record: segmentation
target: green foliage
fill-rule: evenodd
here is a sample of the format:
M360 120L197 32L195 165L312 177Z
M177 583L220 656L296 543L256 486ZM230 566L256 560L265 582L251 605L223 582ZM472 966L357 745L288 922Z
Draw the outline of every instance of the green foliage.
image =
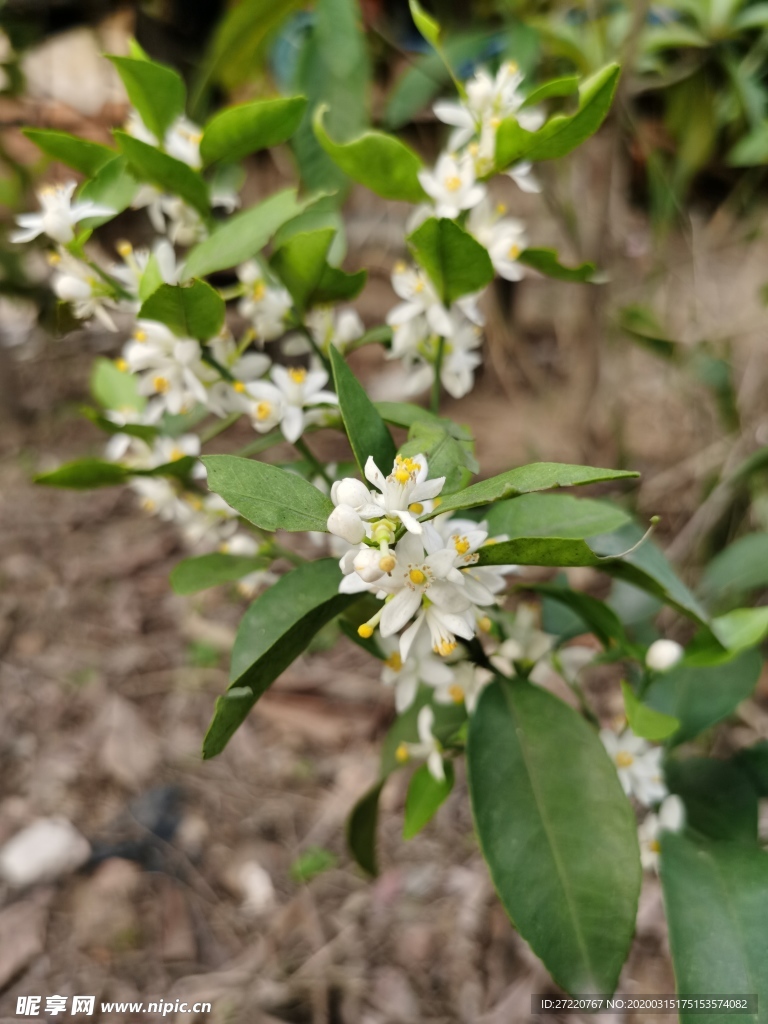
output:
M557 983L570 992L612 993L632 938L641 878L635 821L613 767L595 733L577 713L545 691L522 681L498 681L484 691L469 726L467 757L471 798L479 840L497 891L516 928L543 961Z
M405 818L403 832L403 838L407 840L413 838L429 823L452 791L454 783L454 772L452 763L448 761L444 765L445 779L441 782L434 778L426 765L422 765L413 774L408 789L405 806Z
M140 184L130 171L125 157L117 156L102 166L97 173L84 184L79 194L81 199L104 205L119 214L131 204ZM92 229L110 220L110 216L89 217L80 222L80 226Z
M449 305L462 296L482 289L493 279L494 270L487 252L472 236L453 221L446 219L429 218L408 237L407 241L416 259L427 272L444 304Z
M430 477L445 476L446 480L441 494L448 495L467 485L473 473L477 472L479 468L473 453L474 444L470 441L458 440L440 420L431 421L421 418L416 418L410 427L407 441L401 447L398 453L405 457L413 457L418 454L424 454L428 461Z
M510 538L548 536L577 539L584 539L616 530L630 522L630 516L617 506L605 501L581 498L566 494L528 493L510 500L497 503L489 509L486 516L491 536L502 533L508 534Z
M518 258L519 262L549 277L560 280L574 282L585 282L594 280L596 269L595 263L587 262L575 267L567 267L560 263L557 252L553 249L537 248L528 248L521 253Z
M208 472L208 486L255 526L270 531L281 529L294 532L313 531L326 531L326 521L333 507L329 498L302 477L269 464L235 456L212 455L202 458Z
M121 131L114 131L113 135L131 170L139 179L155 186L162 191L180 196L204 218L210 217L210 205L207 187L200 174L181 161Z
M390 433L376 408L338 350L332 346L330 350L330 360L343 423L360 472L364 475L366 460L371 457L383 473L388 474L396 456L396 449Z
M741 844L698 842L687 836L665 833L661 840L661 875L677 986L680 993L756 993L759 1007L768 997L768 977L765 966L768 961L768 936L764 925L768 915L768 853ZM679 1014L682 1024L716 1020L716 1014L689 1013L684 1010ZM760 1014L748 1014L741 1019L757 1024Z
M119 369L112 360L101 357L95 360L91 373L90 388L94 397L105 409L123 412L141 412L146 405L146 399L138 392L138 381L135 377Z
M223 326L225 313L225 304L218 292L206 282L195 279L183 285L162 284L145 300L139 312L139 318L165 323L177 336L207 340L215 336Z
M738 539L713 558L706 568L702 582L702 592L715 607L730 606L739 603L755 590L768 586L768 533L753 533Z
M386 776L381 779L358 800L348 818L346 831L348 848L355 861L370 877L378 876L378 864L376 848L376 838L379 810L379 799L386 780Z
M348 300L356 296L363 288L367 275L365 271L350 275L328 264L328 255L336 232L333 227L291 235L274 253L271 260L271 266L292 296L297 312L301 315L314 305Z
M318 846L311 846L300 855L290 866L289 872L293 881L300 884L306 884L319 875L336 867L338 863L337 857L330 851Z
M204 164L209 165L219 161L233 162L260 150L272 147L288 140L298 128L306 107L306 99L301 96L256 101L227 108L213 117L206 125L200 145L200 153Z
M161 145L168 129L176 118L183 114L186 100L186 89L180 76L170 68L147 60L127 57L111 56L111 60L122 80L131 103L136 109L145 125Z
M641 701L627 682L622 680L621 686L626 714L628 723L635 735L651 741L658 742L666 739L677 731L681 722L676 718L658 711L648 706Z
M109 162L117 156L115 151L106 146L86 140L62 131L43 129L25 128L22 133L33 142L48 156L63 163L88 177L93 177Z
M712 758L694 757L682 760L670 759L665 766L665 778L671 792L680 796L685 803L687 827L708 839L740 841L753 844L757 844L758 810L757 794L747 775L732 762Z
M266 568L270 563L269 559L257 556L234 555L217 552L185 559L177 564L171 572L170 581L175 593L184 595L195 593L205 589L238 580L252 572Z
M324 559L299 565L258 597L249 608L241 622L233 651L230 675L231 683L225 694L217 699L215 713L203 743L203 757L210 758L220 753L242 723L253 706L274 681L306 648L316 633L356 599L357 595L342 595L337 592L341 574L335 559Z
M161 476L187 479L196 459L189 457L185 457L174 461L163 464L151 469L138 469L94 458L86 458L67 463L55 470L34 476L35 482L43 485L71 489L86 489L123 484L132 476Z

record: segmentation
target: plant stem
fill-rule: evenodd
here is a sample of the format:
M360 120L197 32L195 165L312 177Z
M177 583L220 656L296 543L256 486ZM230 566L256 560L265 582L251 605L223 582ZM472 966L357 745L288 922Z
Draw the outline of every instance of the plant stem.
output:
M437 352L434 365L434 376L431 393L430 409L433 414L438 415L439 411L441 388L440 376L444 353L445 345L445 339L441 336L438 340Z
M308 461L315 471L324 481L330 489L332 482L327 474L326 469L309 448L303 439L300 438L293 444L297 451Z

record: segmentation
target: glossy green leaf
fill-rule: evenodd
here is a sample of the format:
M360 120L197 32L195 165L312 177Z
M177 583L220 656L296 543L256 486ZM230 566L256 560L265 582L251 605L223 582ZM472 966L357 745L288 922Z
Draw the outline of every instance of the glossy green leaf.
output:
M446 477L441 496L445 496L467 485L473 473L478 471L479 467L473 453L473 442L458 441L441 423L417 419L410 428L408 439L399 449L399 454L405 457L413 457L421 453L427 458L429 469L429 476L433 478L442 476Z
M186 595L226 583L237 581L252 572L264 569L271 563L264 557L236 555L218 552L199 556L185 559L177 564L170 573L170 580L172 587L177 594Z
M397 450L387 427L373 404L341 354L333 345L330 350L331 365L343 423L360 472L364 475L366 460L371 455L379 468L386 476L391 470Z
M386 775L366 792L355 805L347 821L346 835L348 848L355 861L370 877L378 876L378 862L376 852L376 837L378 824L379 804L380 795L386 780Z
M451 435L459 440L469 442L473 441L472 433L468 428L447 418L437 416L428 410L415 404L406 402L376 402L375 406L384 420L392 425L410 429L418 420L443 426Z
M295 532L310 531L327 531L326 521L334 506L329 498L302 477L266 463L229 455L210 455L203 458L208 474L208 485L243 516L259 528L271 531L282 529Z
M319 285L324 272L328 266L327 257L335 232L332 227L311 232L302 232L291 237L274 253L270 262L273 269L292 296L298 312L302 315L310 303L311 296Z
M200 153L204 164L209 165L217 161L235 162L255 152L272 147L284 142L292 136L301 122L308 101L302 96L262 100L229 107L215 115L206 125L200 145Z
M138 377L122 370L111 360L99 356L93 363L90 381L91 392L96 400L106 409L119 412L141 412L146 404L146 398L138 393Z
M478 565L530 565L556 567L601 566L601 561L586 541L552 536L548 537L521 537L484 546L478 552Z
M580 80L578 76L570 75L551 80L533 89L526 97L522 106L523 108L533 106L548 99L566 97L578 92Z
M558 280L574 282L582 282L591 281L595 277L596 267L594 263L586 262L575 267L569 267L560 263L558 255L554 249L540 248L527 248L518 257L518 261L544 275Z
M450 794L454 784L454 773L453 764L449 761L444 762L445 778L441 783L434 778L425 764L418 768L412 776L406 796L403 836L405 840L413 838L427 825Z
M693 738L703 731L730 715L741 701L751 696L762 668L762 659L756 650L748 650L725 664L705 665L689 665L683 662L657 677L650 685L644 696L646 703L657 710L677 718L681 723L680 728L672 737L673 743L680 743Z
M176 118L185 112L186 90L183 81L177 72L168 67L143 59L115 56L109 56L122 80L131 103L137 110L144 124L155 137L159 145L163 142L166 132Z
M445 511L472 508L520 495L562 487L579 486L606 481L629 479L639 476L636 472L554 463L532 463L506 472L475 484L449 497L432 513L425 518L431 518Z
M496 168L501 170L522 159L535 161L559 158L572 151L598 130L610 109L618 82L620 67L616 64L611 64L599 71L583 82L579 90L579 108L574 114L558 114L551 118L537 131L530 132L521 127L516 117L504 119L498 129L496 141Z
M748 776L733 762L711 758L693 757L684 759L669 759L665 766L665 779L670 791L681 797L685 805L687 827L709 839L738 841L757 844L758 804L757 793Z
M319 280L309 299L308 306L333 304L350 301L359 295L366 283L368 273L365 269L352 273L348 273L334 266L327 265L323 270ZM334 239L328 253L329 259L332 254Z
M335 559L322 559L317 561L304 563L286 574L252 602L241 622L233 651L230 675L231 683L225 694L217 699L215 713L204 740L203 756L209 759L222 751L253 706L274 681L305 649L318 631L357 599L357 595L338 594L338 588L342 575Z
M697 842L685 835L664 833L661 839L661 876L677 989L680 994L756 994L759 1009L768 1003L768 933L764 924L768 918L768 853L740 844ZM723 1014L694 1012L680 1012L680 1024L719 1024ZM739 1014L743 1024L758 1024L762 1013Z
M199 173L183 162L121 131L114 131L113 135L118 145L128 162L130 168L139 179L155 186L164 192L179 196L205 218L210 217L210 204L207 186Z
M710 603L717 606L739 602L755 590L768 586L768 533L752 533L735 541L712 559L706 569L702 581L702 592Z
M186 277L202 277L217 271L234 267L256 255L269 241L281 226L300 214L313 200L298 200L296 190L291 188L277 193L248 209L230 218L205 240L194 247L186 257L184 271Z
M526 582L524 588L535 592L569 609L577 618L574 628L568 633L569 637L588 631L593 632L606 648L615 643L622 645L627 643L624 628L617 614L602 601L581 592L556 583L548 584L530 584ZM576 628L577 624L584 628ZM549 631L545 625L545 631Z
M412 149L393 136L382 132L370 131L346 143L335 143L324 128L323 119L326 109L323 105L316 109L313 121L314 131L324 150L349 177L384 198L416 203L426 201L427 197L418 179L418 173L423 167L422 161Z
M680 726L680 721L676 718L658 711L641 702L630 685L626 681L622 681L621 685L626 715L629 726L637 736L655 742L659 742L674 734Z
M79 199L88 200L111 209L117 214L128 208L133 200L139 188L139 183L130 171L125 157L119 155L103 165L89 181L85 182L78 195ZM86 218L80 222L80 228L95 228L111 220L113 215Z
M44 485L72 489L91 489L97 487L123 484L133 476L165 476L181 478L187 478L196 460L192 457L185 457L148 470L131 467L94 458L86 458L67 463L55 470L35 476L35 482Z
M641 878L635 817L613 767L596 734L576 712L544 690L523 681L498 681L485 689L470 720L467 756L470 792L479 841L497 891L517 930L542 960L559 986L573 993L613 993L633 935Z
M177 336L207 340L215 336L224 324L225 304L217 290L203 280L194 280L183 285L163 284L144 301L139 312L139 318L165 323Z
M46 129L25 128L22 133L33 142L48 156L76 170L87 177L91 177L117 156L116 152L108 147L61 131Z
M425 40L435 47L439 46L440 27L437 21L426 12L417 0L409 0L409 6L412 18L419 32Z
M484 518L488 521L490 535L506 533L510 538L523 537L544 537L551 536L576 539L585 539L599 534L610 533L631 521L631 517L619 507L606 501L581 498L567 494L529 493L497 504L490 508Z
M431 217L407 237L407 241L417 262L426 270L444 304L449 305L461 296L478 291L490 283L495 274L487 250L466 231L453 221L444 218L438 219Z

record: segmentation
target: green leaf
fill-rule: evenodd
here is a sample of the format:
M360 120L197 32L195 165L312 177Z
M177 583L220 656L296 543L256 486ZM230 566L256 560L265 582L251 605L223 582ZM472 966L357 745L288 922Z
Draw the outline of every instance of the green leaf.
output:
M581 498L566 494L530 493L493 505L484 518L488 521L490 535L505 533L512 539L519 537L553 536L562 538L585 539L600 534L609 533L631 522L631 517L619 507L606 501Z
M652 310L638 304L630 304L620 309L617 318L618 327L633 339L657 355L670 360L675 360L679 358L681 350L680 345L668 336L668 332L662 328Z
M289 872L291 879L295 882L305 884L321 874L336 867L338 863L337 857L329 850L316 846L311 846L300 855L290 866Z
M573 150L598 130L610 109L621 71L617 64L611 64L599 71L583 82L579 90L579 108L574 114L558 114L548 120L538 131L530 132L521 127L516 117L504 118L498 130L496 140L496 170L501 170L522 159L537 161L560 158Z
M485 546L479 549L477 565L529 565L557 567L601 566L601 560L585 541L552 537L517 538Z
M473 442L460 442L439 422L431 422L417 418L409 430L408 440L399 448L399 454L404 457L412 457L422 453L427 458L430 478L445 476L446 480L441 495L447 495L467 485L473 473L477 472L479 468L473 453Z
M247 210L230 218L213 232L210 237L193 248L185 259L185 277L202 277L220 270L231 268L251 258L263 248L282 225L298 215L311 203L312 199L298 200L296 190L291 188L278 192Z
M34 477L34 482L42 485L75 489L88 489L104 486L112 486L124 483L128 476L125 467L118 464L94 458L85 458L80 460L67 463L57 469Z
M233 651L230 675L231 683L225 694L216 700L216 710L203 744L203 756L207 759L222 751L253 706L274 681L306 648L316 633L357 599L358 595L339 595L338 588L342 575L335 559L323 559L303 564L286 574L252 603L241 622Z
M758 805L757 794L749 779L733 762L694 756L683 760L669 759L665 766L665 779L671 792L681 797L685 805L687 827L710 839L757 843L758 825Z
M228 455L213 455L202 458L208 472L208 485L243 516L259 528L271 531L282 529L294 532L313 531L327 531L327 519L334 506L329 498L302 477L265 463Z
M112 360L100 357L93 362L90 383L90 390L94 397L105 409L122 412L141 412L146 404L146 398L139 394L137 377L118 368Z
M427 197L418 179L418 172L424 167L420 157L409 147L393 136L382 132L370 131L346 143L337 143L331 139L324 127L323 120L327 107L322 105L317 107L313 120L313 128L316 136L325 151L348 176L383 198L416 203L425 201Z
M698 666L681 663L656 678L645 693L645 700L652 708L680 719L680 728L672 737L672 743L681 743L694 737L731 714L740 702L751 696L762 668L762 659L756 650L748 650L725 664Z
M527 248L518 257L518 261L542 274L555 279L572 282L584 282L594 280L596 269L595 263L586 262L575 267L567 267L560 263L557 252L553 249L539 248Z
M79 199L88 200L114 210L115 214L122 212L131 204L140 184L129 171L127 160L122 156L116 156L102 167L79 191ZM80 228L95 228L111 220L113 215L90 217L80 222Z
M522 106L523 108L533 106L547 99L565 97L578 92L580 80L578 76L564 76L547 82L533 89L526 97Z
M549 693L524 681L498 681L486 688L470 721L467 756L470 792L479 841L497 891L516 928L547 967L557 984L570 992L610 994L614 990L633 935L641 878L635 819L612 764L595 733L577 713Z
M186 89L180 76L171 68L143 59L115 56L109 56L110 60L120 75L131 103L137 110L144 124L155 137L161 146L167 130L176 118L184 113L186 98Z
M217 552L196 557L187 558L177 564L170 573L170 581L173 589L177 594L186 595L226 583L237 581L252 572L266 568L271 562L264 557L236 555Z
M446 511L471 508L485 505L504 499L533 492L563 487L579 486L606 481L633 478L639 476L636 472L554 463L532 463L509 471L472 485L464 490L450 496L425 518L431 518Z
M427 220L415 231L407 237L407 241L417 261L427 272L444 304L448 305L465 294L476 292L485 287L494 278L494 271L487 250L467 232L452 221L444 218L438 219L432 217Z
M298 0L280 0L279 4L271 0L242 0L237 5L229 8L217 24L210 51L205 64L204 79L198 90L198 94L202 93L208 80L212 79L224 85L226 91L231 91L247 81L252 81L255 70L263 61L265 45L280 26L300 4Z
M121 131L114 131L113 136L133 171L139 179L154 185L162 191L173 195L177 195L195 209L206 220L210 215L210 206L208 190L201 175L185 163Z
M257 151L270 148L284 142L294 134L302 119L307 103L306 98L302 96L262 100L230 107L217 114L207 123L200 145L200 153L205 166L220 160L235 162Z
M144 440L150 446L158 436L158 427L132 423L118 424L102 415L95 409L87 407L81 407L82 414L103 431L111 435L121 433Z
M745 774L760 797L768 797L768 740L762 740L750 747L742 749L735 755L733 761Z
M109 147L60 131L43 129L25 128L22 133L33 142L48 156L67 165L88 177L92 177L103 167L117 156L116 152Z
M425 12L417 0L409 0L410 13L417 28L422 37L434 47L438 49L439 43L440 31L440 27L437 21Z
M627 719L629 726L636 735L648 740L659 742L667 738L676 732L680 725L678 719L649 707L641 702L631 687L626 681L622 681L621 685Z
M207 340L218 334L224 322L225 304L217 290L204 281L195 279L183 285L163 284L144 301L138 314L140 319L158 321L167 325L177 336Z
M396 448L389 431L374 405L338 350L332 346L330 350L330 360L343 423L359 469L363 476L368 457L372 456L378 467L385 475L390 472L396 455Z
M727 162L730 166L739 167L745 167L768 164L768 122L764 121L747 134L743 136L729 152L727 158Z
M768 853L739 844L696 842L684 835L664 833L661 838L661 877L678 993L733 993L756 994L759 1006L765 1006L768 999L768 936L765 925L768 914ZM688 1012L681 1010L680 1024L717 1024L723 1017L716 1013ZM744 1024L757 1024L762 1014L756 1012L739 1017Z
M719 606L740 602L755 590L768 586L768 533L753 533L737 540L713 558L706 569L702 581L702 592L709 603Z
M318 287L325 270L328 268L327 257L335 232L333 228L325 228L316 231L299 233L289 238L273 255L270 262L271 266L291 295L299 315L303 314L310 304L313 293Z
M437 416L428 410L412 403L402 402L376 402L375 405L381 416L386 422L399 427L410 428L418 421L442 425L451 435L459 440L469 442L473 441L473 437L469 429L447 418Z
M575 636L584 631L592 631L606 648L617 642L621 647L627 643L624 628L616 613L602 601L567 586L556 584L532 584L525 582L524 590L531 590L566 607L578 617L569 636ZM551 631L545 626L545 631ZM585 628L575 628L581 625Z
M451 793L454 783L454 772L452 762L444 761L445 780L440 782L433 778L426 764L417 769L411 779L406 797L403 839L408 840L416 836L431 820L439 808Z
M346 834L348 848L355 861L370 877L378 876L378 866L376 852L376 838L380 795L386 780L386 776L380 780L358 800L348 819Z
M762 606L755 608L746 608L736 609L730 612L712 619L711 625L712 631L722 645L732 654L755 646L763 640L768 632L768 607Z
M365 269L352 273L348 273L334 266L326 265L322 272L319 280L308 301L308 306L331 304L350 301L358 296L366 283L368 273ZM333 240L327 256L332 256Z

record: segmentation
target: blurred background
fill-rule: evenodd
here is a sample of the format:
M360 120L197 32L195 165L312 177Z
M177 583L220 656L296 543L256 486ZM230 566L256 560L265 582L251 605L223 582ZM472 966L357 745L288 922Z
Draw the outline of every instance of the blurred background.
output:
M430 104L450 91L446 72L415 32L405 0L239 0L146 0L8 0L0 5L0 428L0 850L11 834L53 818L70 835L57 878L33 876L21 892L0 875L0 1020L13 1019L18 994L94 994L98 1000L211 999L215 1021L309 1024L506 1024L529 1018L531 993L550 990L546 973L515 934L496 900L476 849L465 788L460 783L435 821L411 844L399 838L405 780L394 779L384 794L380 878L370 884L348 863L343 836L344 817L376 773L377 745L392 716L391 700L360 650L345 642L329 653L320 642L281 678L218 760L202 764L198 749L214 700L227 683L227 655L246 600L222 587L188 599L171 593L167 573L184 552L175 529L142 516L128 492L110 488L87 494L34 488L32 473L101 449L96 429L80 415L95 354L118 355L123 337L79 328L50 295L45 255L13 247L6 239L15 214L33 207L36 183L72 177L23 137L21 126L58 128L102 142L126 117L128 102L105 53L126 53L130 37L185 75L198 122L223 103L297 91L330 106L330 134L349 138L370 123L398 131L429 160L446 138ZM566 262L594 260L602 283L585 285L529 277L518 283L497 282L488 306L484 365L472 394L446 410L473 428L484 473L537 459L628 467L644 474L628 501L641 518L662 517L657 536L687 580L713 579L734 603L768 589L768 364L764 356L768 294L768 4L735 0L679 0L667 3L432 0L458 77L514 58L533 84L558 75L585 75L616 59L624 68L615 107L600 133L568 159L538 168L544 191L526 196L506 179L495 197L526 222L533 244L557 247ZM248 202L299 176L305 188L335 190L345 218L346 267L372 271L357 307L367 327L381 322L394 301L388 277L402 251L407 208L351 187L316 144L307 121L289 146L250 159L242 192ZM656 881L644 888L636 944L621 981L623 991L670 993L675 990ZM768 737L768 688L763 681L730 730L733 744ZM401 398L403 380L368 348L356 364L379 400ZM136 244L149 237L143 212L123 216L119 230ZM592 569L569 570L572 585L601 592Z

